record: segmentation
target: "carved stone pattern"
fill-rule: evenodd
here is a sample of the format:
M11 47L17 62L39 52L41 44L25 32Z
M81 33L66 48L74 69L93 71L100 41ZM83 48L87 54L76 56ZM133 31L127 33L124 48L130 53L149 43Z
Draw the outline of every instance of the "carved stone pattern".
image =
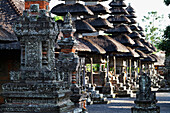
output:
M26 52L25 50L26 54L26 67L31 68L39 68L40 64L39 47L38 42L35 42L34 40L32 41L28 41L30 42L26 43Z
M58 67L56 67L58 71L71 72L73 72L77 70L79 62L79 58L76 54L72 53L67 54L63 53L60 53L59 56L58 61L57 59L56 66Z

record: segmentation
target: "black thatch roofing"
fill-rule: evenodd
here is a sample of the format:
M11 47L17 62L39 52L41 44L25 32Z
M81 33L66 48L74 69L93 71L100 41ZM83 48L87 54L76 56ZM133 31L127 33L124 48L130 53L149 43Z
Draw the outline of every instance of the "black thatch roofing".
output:
M84 5L79 3L73 4L66 4L68 5L61 3L63 4L56 5L56 6L52 8L51 13L62 16L64 16L69 12L73 15L93 15L93 12Z
M113 27L110 22L107 21L107 20L100 17L96 18L90 18L85 20L96 29L100 29L98 30L102 29L106 29L113 28Z
M148 46L144 45L144 47L140 47L136 49L143 51L141 52L143 52L147 54L152 53L153 53L153 49L152 51Z
M146 41L145 44L151 49L156 52L157 50L155 46L154 46L150 43Z
M0 0L0 26L2 26L2 28L6 29L8 32L13 33L13 31L12 27L14 23L19 17L21 14L22 16L22 12L24 9L24 2L20 0Z
M141 37L141 35L136 31L134 31L127 36L131 37L133 39L140 39Z
M106 52L104 49L94 42L87 38L82 39L84 40L84 44L88 46L91 50L91 52L97 52L95 53L105 54Z
M156 60L154 61L157 62L160 60L158 56L154 54L149 55Z
M24 8L24 1L18 0L7 0L9 1L11 5L19 15L22 15Z
M7 43L0 43L0 50L20 50L21 48L20 47L20 43L18 42L11 42Z
M153 56L147 55L147 57L143 59L140 60L143 62L156 62L155 58L151 57Z
M1 27L0 28L0 42L11 42L18 41L18 38L13 34L12 34L6 30Z
M88 37L88 39L99 45L101 47L107 52L111 53L114 52L121 52L119 53L125 52L129 52L129 50L123 45L110 37L108 36L104 36L100 35L98 36L94 36Z
M137 18L137 16L133 13L129 13L131 14L126 15L126 17L131 18Z
M95 28L92 27L89 23L84 20L77 20L75 21L74 21L76 29L76 32L81 33L91 33L96 31Z
M122 15L123 16L109 16L107 19L108 21L115 24L126 23L130 23L130 20L126 17Z
M136 50L129 48L131 47L127 47L127 50L128 48L129 52L125 54L118 54L115 56L120 57L133 57L137 58L141 56L136 52L134 51Z
M76 38L77 44L72 47L75 49L77 50L75 51L86 52L90 52L94 51L90 49L89 46L88 46L85 44L83 39L78 38L77 39Z
M76 39L78 43L78 44L74 46L74 49L76 49L76 51L81 52L86 52L89 53L87 52L95 53L104 54L107 52L105 50L98 45L91 41L91 40L84 38L78 38Z
M109 6L112 7L126 7L126 5L123 0L122 1L118 1L112 0L114 1L110 2Z
M152 44L150 45L152 46L151 49L156 52L157 50L157 48Z
M128 12L129 13L135 13L135 10L131 7L130 3L126 9Z
M107 29L105 32L106 33L114 34L121 33L132 33L131 29L126 25L122 24L118 25L114 28Z
M140 39L140 41L146 45L151 49L154 51L157 51L156 47L144 39Z
M109 14L110 12L110 10L106 7L100 4L96 4L98 5L87 5L88 8L95 14Z
M139 50L136 49L135 51L141 56L139 57L146 58L147 58L147 55L143 52Z
M135 19L131 18L129 18L131 22L128 24L136 24L137 22Z
M133 25L131 25L129 26L132 31L139 31L141 30L137 27L139 26Z
M114 39L122 44L127 46L131 46L135 44L135 43L130 37L125 34L124 34L122 35L121 35L114 37Z
M145 34L143 32L139 32L139 34L143 37L145 37Z
M135 48L140 47L144 47L144 45L138 40L134 40L135 44L131 47Z
M139 31L144 31L142 27L138 25L138 28L141 30Z
M128 13L124 8L120 7L113 7L109 9L111 12L111 14L121 14L128 15Z
M77 20L73 22L73 26L75 26L77 34L78 33L91 33L96 31L95 28L92 27L89 23L84 20ZM64 25L62 20L58 20L57 22L59 26L59 29L61 26L61 30L63 25Z

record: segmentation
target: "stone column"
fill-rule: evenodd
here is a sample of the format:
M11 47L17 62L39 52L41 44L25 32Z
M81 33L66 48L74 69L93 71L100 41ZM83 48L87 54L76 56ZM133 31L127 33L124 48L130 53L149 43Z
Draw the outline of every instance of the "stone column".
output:
M91 56L90 60L91 64L91 77L90 75L91 79L91 83L93 86L93 58Z
M113 56L114 66L114 76L116 76L116 56Z
M107 73L106 82L109 82L109 55L107 55Z
M129 70L130 78L131 80L132 72L132 64L130 63L132 63L130 58L129 60Z

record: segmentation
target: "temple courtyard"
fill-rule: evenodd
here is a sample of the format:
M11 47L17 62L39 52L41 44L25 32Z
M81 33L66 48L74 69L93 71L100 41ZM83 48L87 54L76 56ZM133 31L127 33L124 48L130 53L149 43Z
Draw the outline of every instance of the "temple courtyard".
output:
M132 108L135 104L134 103L135 98L113 98L111 99L110 97L109 102L109 104L95 104L87 106L88 112L91 113L131 113L131 106ZM170 93L157 92L156 95L156 97L158 101L157 105L160 106L160 112L163 113L170 113Z

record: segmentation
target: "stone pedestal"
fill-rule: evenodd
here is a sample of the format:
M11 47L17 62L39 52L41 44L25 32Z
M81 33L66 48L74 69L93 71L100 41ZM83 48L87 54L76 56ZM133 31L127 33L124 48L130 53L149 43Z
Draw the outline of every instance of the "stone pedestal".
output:
M114 98L115 96L114 92L113 94L114 90L114 86L109 82L107 82L105 86L104 86L102 90L104 97L110 98Z
M160 107L156 105L157 101L156 99L155 92L152 92L151 89L151 81L149 77L145 74L143 74L139 79L139 90L136 95L136 100L134 101L136 105L135 106L131 108L131 112L134 113L160 113Z

